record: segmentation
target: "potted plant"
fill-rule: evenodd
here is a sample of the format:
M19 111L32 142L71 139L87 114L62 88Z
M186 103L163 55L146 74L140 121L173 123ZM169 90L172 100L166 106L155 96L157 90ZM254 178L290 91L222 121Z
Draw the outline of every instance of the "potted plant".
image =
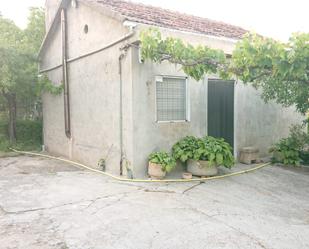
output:
M148 175L152 178L157 179L161 179L165 177L166 173L171 171L171 170L175 168L176 164L176 160L170 155L166 152L162 151L163 152L154 152L149 155Z
M218 166L223 166L227 168L231 168L234 163L234 158L232 154L232 149L230 145L221 138L215 138L210 136L206 136L202 138L198 138L191 136L187 136L175 144L172 149L174 158L178 159L182 162L187 163L187 171L197 176L212 176L218 174Z

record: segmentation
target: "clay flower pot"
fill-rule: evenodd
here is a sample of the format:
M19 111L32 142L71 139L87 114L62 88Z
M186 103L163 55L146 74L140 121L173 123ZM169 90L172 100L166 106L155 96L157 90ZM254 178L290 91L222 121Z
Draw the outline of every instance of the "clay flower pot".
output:
M218 174L218 170L217 165L210 165L208 161L197 161L189 159L187 163L187 171L191 173L196 176L213 176Z
M148 175L153 179L163 179L165 177L166 173L166 172L163 171L160 164L153 163L149 162L148 169Z

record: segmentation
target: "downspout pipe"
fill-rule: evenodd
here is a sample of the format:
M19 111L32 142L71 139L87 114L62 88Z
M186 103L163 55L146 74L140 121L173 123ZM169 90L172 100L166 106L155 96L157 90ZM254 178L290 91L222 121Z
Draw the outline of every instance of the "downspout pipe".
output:
M123 87L122 68L122 61L125 56L125 54L123 53L121 53L118 59L119 67L119 109L119 124L120 128L119 129L120 147L120 175L123 175L123 164L125 159L124 157L124 153L123 134Z
M71 127L70 112L70 108L69 87L68 67L67 62L67 20L66 9L63 8L61 11L61 27L62 47L62 68L63 74L64 94L64 113L65 129L65 133L67 137L67 138L71 138Z

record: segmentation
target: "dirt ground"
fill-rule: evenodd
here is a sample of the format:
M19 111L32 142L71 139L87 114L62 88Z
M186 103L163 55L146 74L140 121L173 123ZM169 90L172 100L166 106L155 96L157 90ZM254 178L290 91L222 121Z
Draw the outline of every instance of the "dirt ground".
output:
M232 248L303 249L309 248L309 170L304 168L297 169L274 166L269 166L254 172L222 179L209 181L203 184L191 183L158 184L152 183L134 184L117 182L102 175L78 169L70 165L58 161L33 157L20 156L14 157L0 158L0 249L15 249L146 249L150 248L159 249L200 249ZM238 165L233 171L244 169L245 165Z

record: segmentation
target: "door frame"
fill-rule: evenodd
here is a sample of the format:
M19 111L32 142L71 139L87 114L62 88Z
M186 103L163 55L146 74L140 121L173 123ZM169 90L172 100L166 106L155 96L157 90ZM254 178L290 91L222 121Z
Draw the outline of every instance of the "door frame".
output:
M237 108L237 102L236 100L237 96L237 92L236 88L237 84L237 80L234 79L234 96L233 103L234 101L233 116L233 121L234 125L233 134L233 153L236 160L238 155L237 150L237 135L236 133L237 129L236 129L238 121L237 120L237 115L235 115ZM207 122L206 133L208 136L208 94L209 80L223 80L218 77L207 77L207 75L204 79L205 85L205 94L207 98L206 99L206 120Z

